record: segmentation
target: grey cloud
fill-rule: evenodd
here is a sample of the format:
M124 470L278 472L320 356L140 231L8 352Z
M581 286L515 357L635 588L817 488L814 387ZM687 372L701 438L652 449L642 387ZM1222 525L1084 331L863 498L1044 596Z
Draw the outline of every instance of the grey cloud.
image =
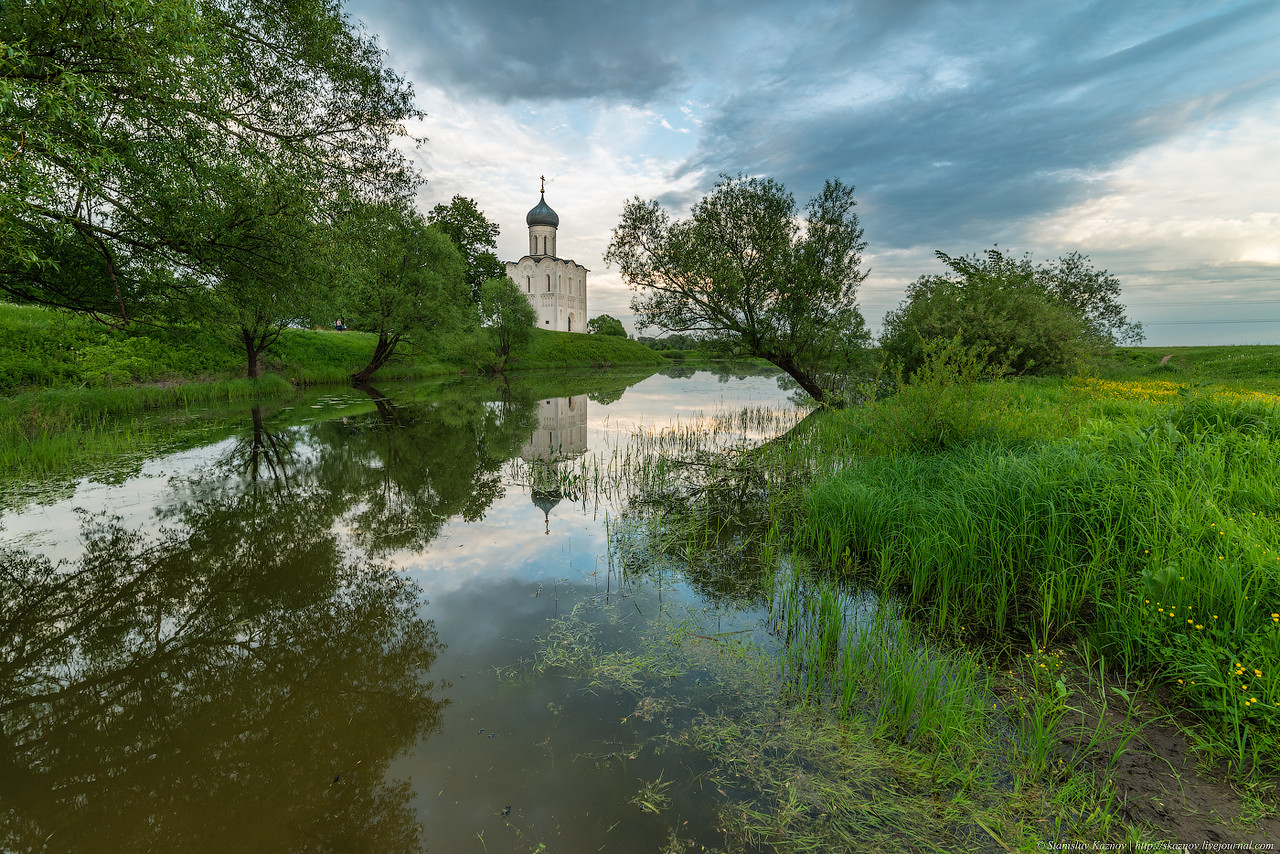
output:
M692 34L714 28L717 18L732 15L733 3L707 2L685 5L600 2L596 0L571 0L547 4L516 3L509 0L449 0L427 4L396 0L359 0L349 5L349 13L376 28L397 54L415 66L409 69L416 78L456 91L468 92L497 102L569 100L608 96L641 103L687 81L685 52Z
M707 118L697 152L679 171L684 174L750 171L776 176L803 197L819 188L823 179L836 174L859 186L868 236L882 247L932 246L965 250L992 242L1012 223L1082 200L1091 188L1081 175L1099 172L1180 130L1235 115L1239 109L1280 92L1273 50L1280 20L1274 3L1223 4L1217 13L1165 9L1161 20L1149 20L1150 4L1132 4L1122 16L1111 3L1104 12L1050 16L1025 10L992 29L990 11L967 22L943 16L911 34L939 61L961 61L970 79L962 88L948 89L926 79L927 68L904 71L908 94L868 106L833 107L824 104L796 117L806 98L815 98L833 77L833 68L810 46L794 52L773 80L763 80L755 91L726 97ZM863 55L860 60L873 67L879 57Z
M668 104L689 100L712 105L699 112L696 151L671 177L698 175L705 191L720 172L766 174L785 182L802 201L832 175L856 184L872 249L927 246L965 252L1001 239L1030 219L1085 199L1094 187L1088 179L1174 134L1240 115L1255 104L1280 99L1280 65L1274 58L1280 35L1280 7L1271 0L1257 2L1189 0L1100 0L1089 5L1017 0L855 2L703 0L648 4L578 0L545 6L490 0L414 3L407 0L358 0L349 11L366 20L391 45L396 62L421 83L499 103L602 101ZM842 105L834 94L861 80L878 81L885 89ZM699 194L673 190L659 198L666 206L683 210Z
M418 80L502 103L525 100L539 102L604 97L645 104L673 90L710 80L723 83L745 80L794 48L794 42L814 32L857 22L857 44L865 46L896 33L944 2L940 0L889 0L840 4L811 0L780 2L776 0L693 0L645 3L574 0L538 5L508 0L449 0L428 3L417 0L355 0L347 5L349 15L373 27ZM839 56L847 50L846 44L820 40L804 48ZM1017 0L1001 0L996 5L1017 6Z

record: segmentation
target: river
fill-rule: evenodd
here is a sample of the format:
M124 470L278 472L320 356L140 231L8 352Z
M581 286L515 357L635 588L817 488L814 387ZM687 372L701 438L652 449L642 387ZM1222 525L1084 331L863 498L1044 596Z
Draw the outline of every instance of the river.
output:
M662 734L713 709L731 709L736 697L705 663L670 657L672 636L701 638L710 649L736 637L771 643L760 601L687 569L651 543L658 516L636 507L625 476L637 438L672 428L698 430L705 416L749 410L793 416L792 394L773 376L684 370L652 375L602 374L494 382L473 380L320 392L288 402L227 410L196 424L183 446L70 481L17 488L1 516L4 663L0 678L2 849L8 851L596 851L716 850L721 836L718 807L736 794L706 781L707 756ZM746 419L719 432L725 442L751 442L770 437Z

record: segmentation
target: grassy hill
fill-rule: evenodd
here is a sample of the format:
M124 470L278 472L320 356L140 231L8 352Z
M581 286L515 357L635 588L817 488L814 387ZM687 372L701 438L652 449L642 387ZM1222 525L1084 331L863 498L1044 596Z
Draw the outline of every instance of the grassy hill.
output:
M1206 382L1229 386L1241 386L1264 391L1280 391L1280 345L1221 345L1186 347L1119 347L1095 368L1100 377L1113 379L1132 378L1157 378L1175 382L1192 384Z
M628 338L603 335L591 335L536 329L533 341L527 354L512 361L516 369L533 369L590 367L611 367L623 365L644 365L661 366L667 361L648 347Z
M53 389L94 389L229 381L244 375L244 356L229 338L201 327L116 329L75 314L34 307L0 304L0 397ZM287 329L264 361L266 370L298 386L345 381L348 375L368 362L376 340L372 333ZM518 370L664 364L661 358L646 347L628 339L537 330L531 350L514 363ZM462 361L443 358L404 359L386 366L377 376L381 380L457 373L471 367Z

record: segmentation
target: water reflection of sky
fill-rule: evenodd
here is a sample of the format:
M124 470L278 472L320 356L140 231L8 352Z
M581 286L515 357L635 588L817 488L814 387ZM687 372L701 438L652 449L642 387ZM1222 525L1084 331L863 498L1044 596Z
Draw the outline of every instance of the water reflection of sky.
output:
M637 698L604 691L591 694L564 677L550 676L529 682L499 678L499 673L529 658L550 620L582 606L598 614L613 608L606 642L622 644L631 632L651 628L663 613L658 602L711 610L719 626L749 624L753 618L706 600L675 576L662 591L620 577L608 558L607 525L617 525L622 509L603 500L553 496L536 504L518 457L500 469L501 491L472 522L453 515L426 544L384 553L377 560L398 570L422 588L421 617L432 622L445 646L425 677L445 684L442 727L389 764L388 781L409 780L411 801L431 850L535 850L544 841L550 850L655 851L665 840L669 820L687 821L687 833L710 832L714 822L707 797L690 786L698 760L678 753L597 762L588 756L631 757L640 741L639 723L631 716ZM220 469L247 441L242 427L239 433L198 448L149 460L133 475L114 485L82 480L63 498L6 512L0 519L4 543L40 552L54 559L75 559L81 548L78 508L115 515L127 529L153 534L167 514L234 490L235 478ZM632 385L613 402L584 401L587 408L586 456L615 454L636 430L693 423L699 416L759 407L790 407L789 396L774 377L722 377L703 371L685 379L656 375ZM331 393L270 414L267 420L292 441L292 464L322 472L328 455L355 453L342 445L348 427L353 448L365 429L353 414L351 426L331 419L359 409L367 420L374 416L366 398ZM672 816L648 817L628 802L641 781L663 775L683 781L673 794ZM333 529L344 539L360 539L350 513L336 517ZM370 456L366 469L385 464Z
M607 598L622 625L611 630L620 638L651 627L661 613L654 589L624 581L609 561L605 522L618 525L620 508L604 501L562 499L545 513L507 467L504 492L476 523L452 519L423 553L396 555L396 563L420 583L429 602L423 612L434 620L448 646L437 663L436 674L453 682L442 731L397 762L390 771L414 780L414 802L435 850L462 850L486 838L492 850L532 850L545 842L550 850L656 851L666 840L667 819L642 815L629 801L643 779L680 777L674 808L689 835L713 833L712 798L687 786L697 771L695 758L673 751L664 759L640 756L634 697L583 691L581 685L550 676L518 687L498 677L499 671L531 658L552 617L568 615L575 606L601 608ZM637 429L654 430L741 408L790 406L775 377L721 378L701 372L692 378L651 377L633 386L612 404L588 403L588 456L614 454ZM662 594L667 606L716 609L675 576ZM719 628L749 624L755 617L716 613L711 622ZM617 767L601 768L599 753L623 757Z
M508 470L504 495L492 504L479 524L453 519L444 526L439 537L422 553L396 553L393 563L421 576L429 590L453 590L483 575L492 578L529 579L559 573L568 578L596 571L606 558L604 522L612 508L591 498L584 500L561 499L547 514L534 503L526 485L513 481ZM758 407L789 407L788 394L780 389L775 375L723 379L705 370L688 379L654 375L626 389L621 398L609 404L588 401L587 452L606 456L623 446L637 429L652 430L696 421L700 417Z

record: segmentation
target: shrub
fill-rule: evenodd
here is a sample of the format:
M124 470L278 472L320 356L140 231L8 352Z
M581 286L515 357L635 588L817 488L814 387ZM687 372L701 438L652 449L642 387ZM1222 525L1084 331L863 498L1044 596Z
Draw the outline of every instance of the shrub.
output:
M952 258L944 253L937 254L952 270L946 275L923 276L909 287L906 301L885 317L880 344L886 360L909 376L921 366L923 341L960 335L966 347L986 347L994 363L1004 365L1017 374L1070 374L1087 353L1111 341L1090 313L1094 307L1061 287L1051 268L1034 268L1027 259L1012 259L993 249L983 257Z
M869 403L864 424L882 451L931 451L994 436L1004 424L1011 409L1011 396L1004 384L994 385L1007 371L992 358L992 348L981 345L966 346L958 333L951 338L921 342L921 358L915 372L905 379L900 367L894 379L895 392L889 398ZM979 391L978 384L983 382L992 384Z

